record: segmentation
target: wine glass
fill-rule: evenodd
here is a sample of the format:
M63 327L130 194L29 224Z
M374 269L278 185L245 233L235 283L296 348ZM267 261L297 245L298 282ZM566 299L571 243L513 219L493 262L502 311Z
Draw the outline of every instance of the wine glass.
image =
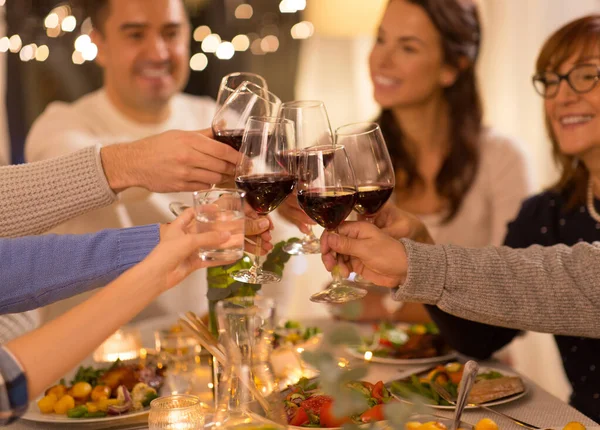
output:
M265 89L268 89L266 80L261 76L257 74L246 72L234 72L223 77L221 81L216 100L216 111L218 111L223 105L229 96L245 81L251 82Z
M304 101L297 101L287 102L282 104L279 112L280 117L292 120L294 124L297 152L301 151L312 146L333 145L333 135L325 106L322 101L314 100L308 100ZM300 254L315 254L320 253L320 243L318 238L314 234L311 226L309 226L310 231L298 242L289 243L284 246L283 250L288 253L293 255Z
M281 155L294 152L295 146L293 123L288 120L276 117L250 117L248 121L244 132L240 151L243 156L235 169L235 180L237 187L246 192L246 201L259 216L265 216L279 206L293 190L296 184L296 164L294 158ZM260 263L261 240L259 235L257 239L257 249L253 265L250 269L237 271L231 275L234 279L244 283L259 284L280 282L281 278L275 273L262 270Z
M229 96L223 105L215 115L212 124L212 128L215 139L230 146L239 151L242 143L242 139L248 118L252 116L276 116L282 101L279 98L264 88L251 82L245 81Z
M298 167L297 199L300 206L310 218L329 231L335 231L351 212L356 200L356 182L353 170L343 145L325 145L308 148L301 152ZM333 281L326 289L311 296L310 301L321 303L343 303L364 297L367 291L341 279L340 271L336 266L332 273Z
M393 192L395 183L394 170L385 141L378 124L370 122L362 122L342 126L335 130L336 143L345 147L356 177L357 195L354 210L372 224L374 217L377 213L389 199ZM358 275L353 279L356 283L372 284Z

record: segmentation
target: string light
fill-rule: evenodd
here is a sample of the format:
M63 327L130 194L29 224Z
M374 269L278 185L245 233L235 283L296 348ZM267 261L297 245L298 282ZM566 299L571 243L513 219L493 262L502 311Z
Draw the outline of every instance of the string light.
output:
M295 13L306 8L306 0L281 0L279 7L281 13Z
M276 51L279 47L279 41L276 35L268 35L261 40L260 46L262 50L266 53L271 53Z
M83 52L87 45L91 44L91 39L88 35L84 34L79 36L76 40L74 44L75 49L80 52Z
M205 25L197 27L194 31L193 36L194 40L198 42L202 42L207 36L211 34L211 29L207 26Z
M212 53L217 52L216 51L219 46L221 42L221 37L217 34L209 34L202 42L201 49L205 52L210 53Z
M19 35L15 34L16 35L11 36L9 40L9 48L11 52L15 53L19 52L22 47L22 41Z
M294 25L291 29L291 34L292 38L297 39L306 39L310 37L314 34L314 26L311 22L307 21L303 21Z
M77 51L74 51L72 55L72 62L77 65L80 65L84 63L85 61L81 52Z
M40 45L36 51L35 57L36 61L41 62L43 62L47 60L49 56L49 50L48 46L44 45Z
M62 21L61 26L62 30L66 32L71 32L75 30L77 23L75 16L69 15Z
M234 55L235 51L234 45L230 42L222 42L218 47L216 51L216 57L222 60L227 60L231 59Z
M82 52L82 56L84 60L88 61L92 61L96 58L98 51L98 50L97 46L93 43L88 43L84 48Z
M7 52L9 49L10 44L9 39L8 37L4 37L0 38L0 52Z
M247 51L250 46L250 39L245 35L237 35L232 39L232 43L236 51Z
M48 29L53 29L58 27L59 25L59 18L58 14L54 13L50 13L45 19L44 22L44 26Z
M247 4L241 4L236 8L235 13L235 17L238 19L249 19L252 17L253 13L253 9L251 5Z
M26 62L31 61L35 56L35 52L37 49L37 45L33 44L31 44L24 46L20 51L19 56L21 60L21 61Z
M201 71L205 69L207 67L208 63L208 59L206 55L202 53L197 53L192 56L190 60L190 68L195 71Z

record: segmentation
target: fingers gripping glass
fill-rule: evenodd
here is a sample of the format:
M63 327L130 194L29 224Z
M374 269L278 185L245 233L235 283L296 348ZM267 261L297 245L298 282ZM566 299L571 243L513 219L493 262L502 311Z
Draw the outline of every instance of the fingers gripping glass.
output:
M565 80L574 92L581 94L591 91L597 84L600 79L600 67L593 64L580 64L575 66L567 73L562 75L552 71L547 71L534 75L532 79L535 91L546 99L555 97L558 93L561 81Z

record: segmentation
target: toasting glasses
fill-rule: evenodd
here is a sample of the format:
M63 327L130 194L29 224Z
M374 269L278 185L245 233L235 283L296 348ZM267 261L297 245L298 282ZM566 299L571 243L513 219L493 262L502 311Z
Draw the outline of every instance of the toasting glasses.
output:
M388 150L379 126L375 123L364 122L346 125L338 128L335 133L337 144L344 146L354 170L357 188L357 192L354 210L369 222L373 222L373 218L388 200L392 194L395 184L394 170ZM370 284L359 276L355 276L355 282Z
M282 101L275 95L264 88L251 82L245 81L229 96L223 105L215 115L212 124L212 128L215 139L230 146L239 151L246 124L251 116L276 116Z
M238 87L243 83L247 81L255 84L267 90L267 84L265 79L261 76L256 74L245 72L236 72L227 75L222 78L216 100L217 111L222 107L229 96L233 94Z
M243 157L236 167L235 180L237 187L246 192L246 202L256 211L259 216L265 216L277 208L294 189L296 182L296 166L295 159L284 155L294 153L295 147L293 125L291 121L275 117L250 117L246 126L240 151ZM238 281L254 284L259 284L279 282L281 278L273 272L263 271L260 262L261 239L257 237L257 249L253 266L249 269L235 272L232 277Z
M305 149L300 154L300 160L298 166L298 203L308 216L328 231L335 231L351 212L355 204L357 191L355 176L344 147L340 145L324 145ZM366 290L357 287L352 283L342 280L337 266L333 271L333 281L326 289L311 296L310 301L324 303L342 303L363 298L366 294Z
M279 112L279 116L293 121L295 133L297 153L309 147L333 145L333 135L326 109L322 101L312 100L298 101L287 102L282 104ZM309 233L304 236L299 242L289 243L283 248L285 252L293 255L300 254L313 254L320 253L320 245L319 240L314 234L311 228Z

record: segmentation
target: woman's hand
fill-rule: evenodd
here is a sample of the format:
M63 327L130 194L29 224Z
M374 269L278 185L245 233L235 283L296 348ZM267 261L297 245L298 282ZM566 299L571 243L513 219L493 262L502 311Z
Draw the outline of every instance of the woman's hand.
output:
M376 215L373 219L373 224L392 237L396 239L406 238L414 241L424 243L435 244L424 224L415 216L398 208L392 202L388 202ZM359 216L359 220L364 220L364 217Z
M343 276L348 276L350 272L354 272L377 285L393 288L404 282L407 271L407 258L405 248L400 242L384 232L377 227L366 222L345 222L338 229L338 234L325 231L321 237L321 244L322 260L327 270L331 272L337 264ZM335 258L337 253L340 258Z
M257 242L259 234L261 239L261 255L265 255L273 248L272 239L270 232L274 227L271 219L267 216L260 216L247 204L245 204L245 237L254 243ZM245 240L244 245L247 252L254 254L256 253L256 246Z

